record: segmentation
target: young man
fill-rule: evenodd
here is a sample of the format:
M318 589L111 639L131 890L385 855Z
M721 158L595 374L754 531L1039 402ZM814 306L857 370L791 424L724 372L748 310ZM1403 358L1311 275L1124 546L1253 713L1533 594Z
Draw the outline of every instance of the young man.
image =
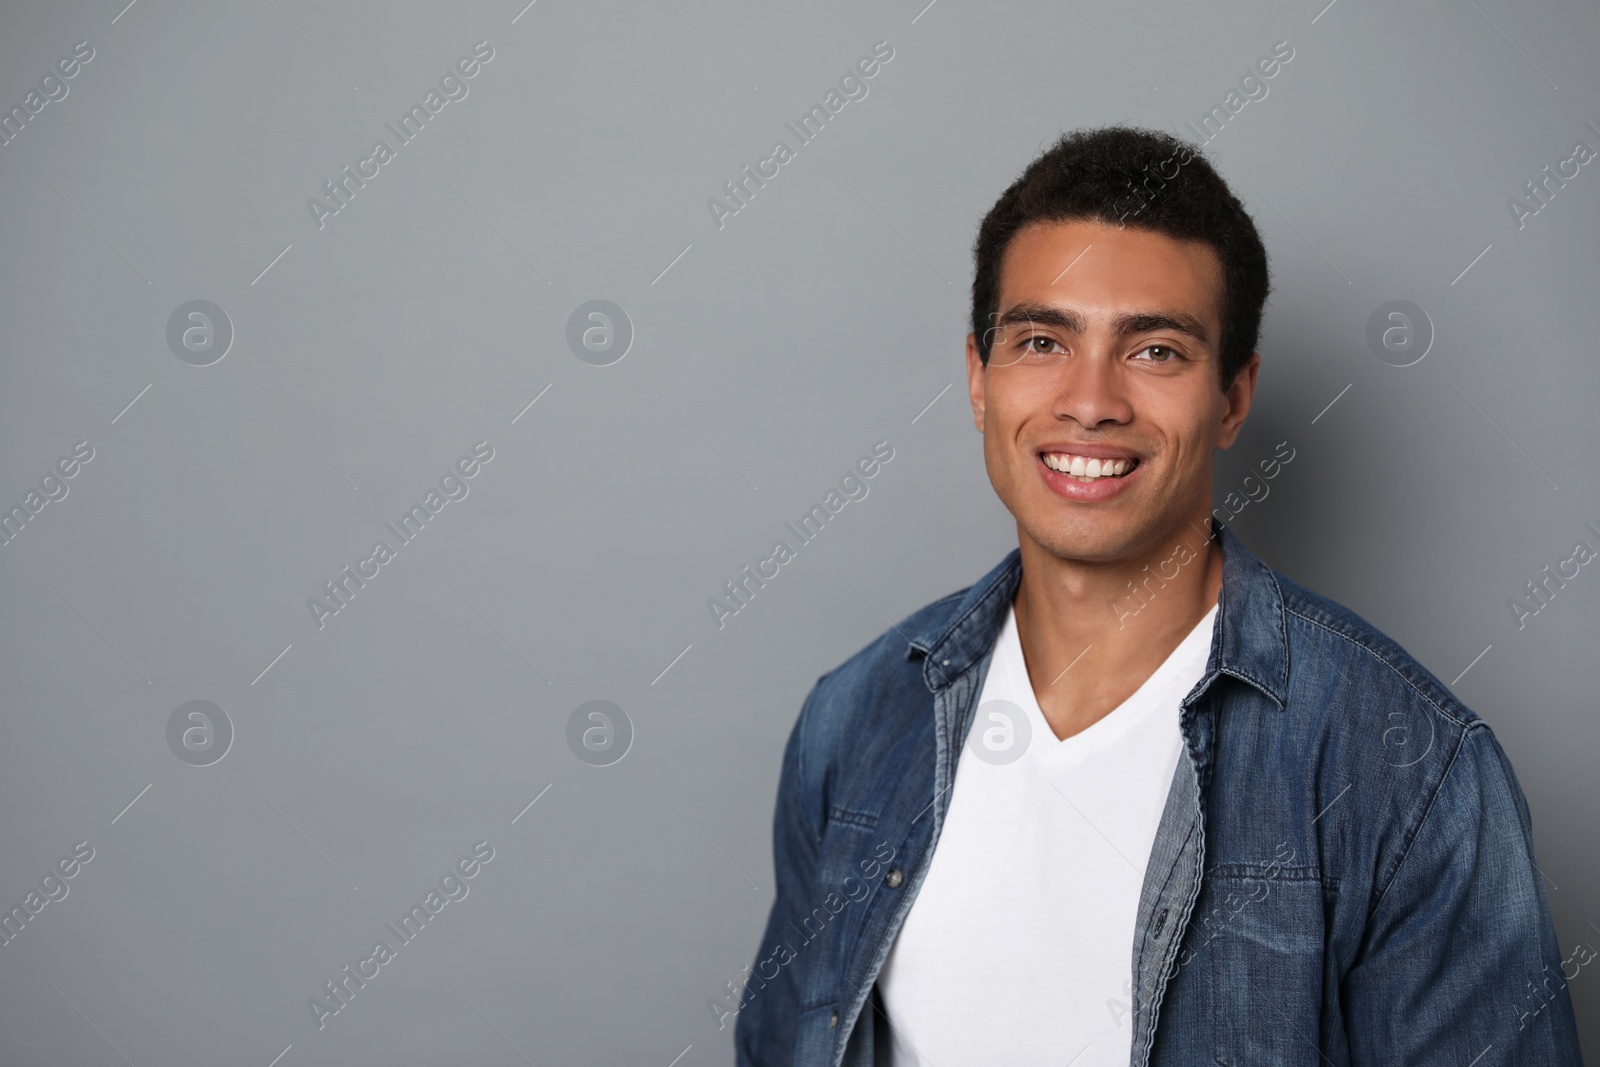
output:
M927 605L819 680L806 700L785 750L774 820L776 899L735 1022L739 1064L754 1067L893 1064L897 1067L1168 1065L1579 1065L1575 1026L1522 791L1490 728L1402 649L1361 618L1265 566L1211 513L1213 451L1235 443L1256 389L1258 325L1269 287L1266 253L1242 205L1194 148L1164 134L1115 127L1064 136L1005 192L980 227L966 357L972 408L994 490L1016 519L1019 547L973 586ZM1294 456L1288 441L1258 463L1268 477Z

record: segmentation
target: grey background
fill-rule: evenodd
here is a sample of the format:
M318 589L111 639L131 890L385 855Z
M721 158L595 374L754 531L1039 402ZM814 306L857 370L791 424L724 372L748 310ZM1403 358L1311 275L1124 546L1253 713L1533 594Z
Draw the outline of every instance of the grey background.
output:
M8 1064L730 1063L732 1042L706 1006L751 959L771 895L770 816L782 744L811 682L909 611L978 577L1014 544L1014 528L989 487L960 381L971 243L979 217L1026 162L1062 129L1120 120L1186 131L1281 39L1295 56L1206 148L1261 226L1275 270L1256 409L1216 475L1219 498L1285 439L1297 457L1232 526L1268 562L1351 607L1395 637L1494 726L1526 788L1563 953L1600 939L1595 839L1600 572L1588 566L1520 631L1507 602L1600 522L1593 316L1600 165L1590 164L1519 230L1506 202L1600 123L1600 12L1575 2L1114 4L600 2L214 5L114 1L6 6L0 16L0 106L9 111L81 39L96 55L1 153L0 501L9 509L80 439L95 456L0 554L4 632L0 695L0 902L9 909L80 839L96 856L0 955L0 1060ZM306 1003L480 839L497 851L469 888L319 1033ZM813 544L719 632L705 604L881 439L896 455ZM320 230L305 204L480 39L495 50L469 87ZM869 88L719 230L705 202L776 139L880 39L895 50ZM305 605L481 439L496 458L322 630ZM1421 304L1437 331L1426 359L1397 369L1367 348L1368 316L1394 298ZM592 298L624 307L636 336L624 360L596 368L567 349L567 317ZM567 717L592 698L623 707L636 733L625 759L595 768L567 748ZM193 298L222 306L236 335L220 363L188 366L165 343L168 315ZM191 767L167 748L168 717L197 698L223 707L236 735L220 763ZM1591 1056L1600 1055L1600 981L1587 967L1570 984Z

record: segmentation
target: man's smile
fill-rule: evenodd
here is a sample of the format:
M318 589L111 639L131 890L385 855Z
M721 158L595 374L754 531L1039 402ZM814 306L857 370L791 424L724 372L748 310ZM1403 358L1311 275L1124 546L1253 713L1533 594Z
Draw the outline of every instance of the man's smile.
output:
M1135 468L1138 462L1136 458L1103 459L1098 457L1091 457L1078 453L1050 451L1041 453L1041 457L1046 466L1057 472L1069 475L1081 481L1088 482L1107 477L1122 477Z
M1140 457L1124 450L1102 446L1077 446L1078 452L1052 444L1037 453L1041 476L1048 487L1059 496L1078 502L1097 502L1109 500L1126 492L1139 477L1143 468Z

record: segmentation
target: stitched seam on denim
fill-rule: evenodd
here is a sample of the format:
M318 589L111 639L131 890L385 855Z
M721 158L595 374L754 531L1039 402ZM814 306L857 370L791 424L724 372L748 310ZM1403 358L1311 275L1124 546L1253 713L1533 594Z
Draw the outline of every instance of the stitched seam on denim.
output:
M1192 823L1189 831L1179 846L1177 851L1159 890L1155 899L1159 899L1165 894L1171 883L1179 864L1184 846L1193 835L1194 827ZM1140 945L1139 962L1139 968L1142 972L1148 945L1152 938L1146 937Z
M1275 874L1268 867L1254 864L1239 863L1218 866L1205 873L1205 879L1220 879L1260 881L1319 882L1325 880L1319 868L1308 866L1285 867L1279 868Z
M1488 730L1487 724L1480 722L1464 731L1447 767L1435 787L1421 816L1408 834L1404 851L1392 874L1367 913L1368 921L1376 913L1386 899L1389 891L1400 875L1422 828L1435 806L1449 775L1457 764L1472 732L1479 727Z
M1261 564L1271 582L1275 598L1277 632L1280 637L1279 657L1280 675L1284 691L1283 697L1277 701L1281 710L1286 710L1288 693L1288 678L1289 640L1286 616L1287 612L1286 597L1274 571L1269 567ZM1264 689L1273 689L1265 683L1260 683ZM1277 700L1277 695L1275 689L1271 694Z
M1165 996L1165 984L1171 980L1163 966L1159 991L1153 1003L1147 1005L1147 1020L1142 1040L1145 1047L1144 1062L1148 1064L1150 1051L1153 1045L1154 1034L1159 1018L1159 1011ZM1168 943L1173 947L1163 955L1163 960L1168 959L1181 950L1182 937L1175 935ZM1196 878L1193 892L1188 901L1188 907L1192 914L1193 903L1197 899L1201 883L1200 879ZM1141 974L1146 950L1141 946ZM1194 829L1185 839L1185 845L1194 835ZM1172 870L1176 871L1178 864L1174 863ZM1173 929L1176 930L1177 923L1174 919ZM1179 855L1181 859L1182 849L1180 845Z
M868 830L872 829L876 824L877 816L872 814L854 811L838 805L832 805L829 810L828 816L830 824L837 823Z
M969 586L951 593L928 604L922 610L928 610L945 605L953 601L958 601L969 593L973 586ZM916 642L923 639L926 633L926 628L916 636L910 639L910 648L925 656L938 642L939 638L934 638L928 641L928 649L919 648Z
M1157 899L1164 895L1178 869L1184 848L1193 837L1201 825L1202 816L1197 816L1191 823L1189 831L1178 848L1177 853L1158 894ZM1148 1063L1149 1044L1153 1039L1160 1003L1164 996L1164 987L1161 995L1154 1004L1147 1005L1148 1020L1143 1035L1146 1045L1144 1062ZM1146 937L1140 947L1138 971L1142 976L1149 943L1154 939ZM1175 935L1170 941L1171 945L1181 947L1182 935ZM1195 883L1196 891L1188 903L1192 909L1193 899L1197 897L1201 879L1197 878ZM1174 919L1172 929L1176 929L1178 919Z
M1481 720L1473 722L1457 719L1419 687L1395 664L1389 661L1368 645L1352 636L1333 629L1316 619L1291 609L1289 613L1366 652L1396 675L1419 696L1449 721L1465 730L1481 724Z
M1002 590L1010 585L1009 576L1012 571L1020 568L1020 558L1018 563L999 576L998 580L964 612L951 622L941 635L930 645L929 652L940 645L971 616ZM973 587L969 586L963 595Z
M791 817L797 818L803 830L813 830L800 806L800 795L811 793L810 784L806 780L804 753L806 745L805 736L812 724L806 721L821 691L823 683L833 672L821 677L804 700L801 708L797 743L795 749L796 788L790 791L789 805L793 810ZM825 825L816 828L812 840L812 849L820 854L821 839L826 829Z
M1285 616L1287 612L1286 597L1275 571L1258 559L1243 558L1242 562L1248 568L1256 568L1265 573L1274 594L1273 605L1276 612L1276 631L1281 640L1277 651L1280 677L1284 693L1281 699L1274 685L1260 679L1233 663L1220 663L1215 674L1226 674L1251 684L1268 696L1280 710L1287 710L1289 641ZM1219 596L1219 613L1226 614L1226 588ZM1234 538L1243 553L1250 552L1234 534ZM1231 624L1229 618L1219 618L1219 623L1225 627ZM1209 686L1214 675L1204 683ZM1225 530L1227 524L1219 524Z
M890 913L881 941L867 967L867 975L872 978L859 987L850 982L848 974L842 977L843 984L852 987L853 995L842 1015L840 1032L834 1039L833 1063L839 1063L845 1054L862 1006L868 999L906 916L931 867L932 857L942 829L942 812L937 803L946 791L936 789L934 801L931 805L934 814L929 842L922 854L919 866L900 889L894 890L899 899L888 905ZM853 943L859 943L868 928L867 922L871 907L884 892L883 882L879 882L863 911ZM913 819L896 850L896 857L900 856L917 830ZM943 734L935 728L935 784L937 788L942 763L938 760L938 747ZM964 671L952 684L959 684L964 676ZM940 698L935 696L935 715Z
M1234 665L1225 665L1218 668L1218 675L1227 675L1254 685L1273 700L1274 704L1282 710L1286 708L1286 700L1280 702L1269 684L1253 676L1248 672Z
M1284 693L1281 699L1273 685L1254 676L1249 672L1232 663L1219 664L1216 672L1204 682L1207 686L1216 675L1225 674L1251 684L1270 698L1279 710L1286 710L1289 686L1288 679L1289 640L1286 621L1286 597L1274 571L1262 563L1261 568L1271 580L1273 590L1276 594L1275 601L1277 631L1281 639L1278 662L1282 668L1280 672ZM1220 612L1226 612L1226 594L1219 596ZM1229 623L1229 619L1220 617L1219 622L1226 627Z
M1164 896L1177 870L1185 848L1197 832L1201 835L1195 862L1194 887L1184 907L1191 916L1193 905L1199 894L1204 874L1204 800L1199 778L1199 768L1195 766L1194 807L1188 832L1178 848L1158 896ZM1157 980L1160 994L1146 1009L1148 1017L1143 1034L1135 1035L1135 1041L1143 1046L1142 1067L1148 1067L1161 1003L1164 999L1166 984L1170 979L1165 964ZM1169 942L1171 947L1164 959L1164 963L1181 951L1182 935L1176 932ZM1149 938L1145 938L1146 943L1139 946L1138 967L1137 974L1142 977ZM1191 758L1186 734L1185 747L1179 759ZM1175 919L1173 927L1175 932L1181 920Z
M970 585L955 591L930 603L929 607L939 606L963 598L971 590L972 586Z

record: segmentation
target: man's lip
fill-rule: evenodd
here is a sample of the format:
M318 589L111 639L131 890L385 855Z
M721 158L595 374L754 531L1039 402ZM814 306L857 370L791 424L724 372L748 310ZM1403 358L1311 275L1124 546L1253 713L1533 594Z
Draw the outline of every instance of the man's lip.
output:
M1038 468L1046 486L1057 495L1070 501L1088 504L1107 503L1130 491L1133 484L1141 478L1144 465L1136 463L1121 476L1081 479L1053 469L1046 463L1042 455L1038 459Z
M1052 453L1077 455L1085 458L1138 460L1142 457L1135 451L1106 444L1072 443L1049 443L1038 448L1037 452L1041 455Z

